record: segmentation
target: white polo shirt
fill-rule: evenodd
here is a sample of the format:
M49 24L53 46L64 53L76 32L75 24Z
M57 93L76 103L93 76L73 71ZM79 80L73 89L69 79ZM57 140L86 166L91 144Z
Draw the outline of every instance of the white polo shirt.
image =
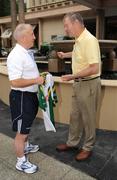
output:
M37 78L39 76L39 72L35 61L33 56L31 55L29 51L22 47L21 45L17 44L16 45L13 49L8 56L7 60L7 64L9 80L13 80L21 78L26 79L30 79ZM37 84L22 88L15 88L11 86L11 89L23 91L33 92L37 92L38 90L38 86Z

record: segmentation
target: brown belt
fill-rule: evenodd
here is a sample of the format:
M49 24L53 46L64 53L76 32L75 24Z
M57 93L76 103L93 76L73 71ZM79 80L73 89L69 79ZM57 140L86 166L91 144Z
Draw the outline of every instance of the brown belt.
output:
M97 76L97 77L87 79L83 78L75 78L74 81L77 82L84 81L88 81L96 79L100 77L101 76Z

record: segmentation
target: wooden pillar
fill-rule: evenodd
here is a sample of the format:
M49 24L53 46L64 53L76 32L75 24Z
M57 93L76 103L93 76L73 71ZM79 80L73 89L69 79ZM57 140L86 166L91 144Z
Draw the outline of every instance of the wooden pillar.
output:
M97 39L104 39L105 29L105 11L103 9L99 9L97 10L96 21L96 35Z
M10 8L11 14L11 23L12 31L13 33L17 25L17 5L16 0L10 0L11 10ZM15 46L16 42L16 41L12 35L12 47Z
M42 27L42 21L43 20L39 19L38 24L38 32L39 30L38 34L39 32L38 41L38 48L40 49L41 44L42 46L43 40Z
M3 46L4 48L4 42L2 37L1 39L1 44L0 42L2 48ZM0 26L1 32L1 36L3 32L3 25Z
M25 18L24 5L24 0L19 0L18 3L18 11L19 23L25 23Z

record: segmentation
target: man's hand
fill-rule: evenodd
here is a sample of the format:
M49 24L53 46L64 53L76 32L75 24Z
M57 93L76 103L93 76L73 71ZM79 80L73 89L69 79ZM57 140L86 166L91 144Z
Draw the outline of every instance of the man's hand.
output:
M71 74L67 74L69 75L64 75L60 78L64 81L69 81L74 79L73 75Z
M60 59L64 59L65 57L65 53L63 52L57 52L57 54Z
M40 85L42 85L44 82L44 77L40 76L36 78L36 83Z
M72 56L72 52L64 52L66 53L62 52L57 52L58 57L62 59L67 58L71 58Z

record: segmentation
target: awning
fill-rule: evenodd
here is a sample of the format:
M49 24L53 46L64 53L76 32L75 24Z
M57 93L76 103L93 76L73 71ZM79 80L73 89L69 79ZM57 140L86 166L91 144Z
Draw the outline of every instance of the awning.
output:
M12 30L9 28L7 29L2 33L1 38L10 38L12 34Z

